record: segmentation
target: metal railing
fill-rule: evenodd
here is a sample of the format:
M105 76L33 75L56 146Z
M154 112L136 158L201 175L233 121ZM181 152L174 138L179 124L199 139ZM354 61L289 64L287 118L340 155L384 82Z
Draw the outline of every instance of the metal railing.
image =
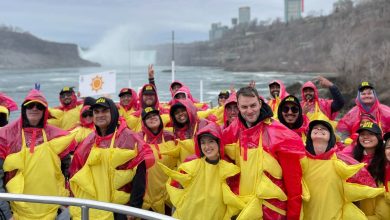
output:
M45 196L31 195L22 194L0 193L0 200L11 201L17 201L37 203L52 204L56 204L70 206L77 206L81 208L81 212L82 220L89 220L89 210L90 208L108 211L116 213L124 214L145 219L156 220L174 220L175 218L157 213L145 210L118 204L109 203L91 200L82 199L66 197Z

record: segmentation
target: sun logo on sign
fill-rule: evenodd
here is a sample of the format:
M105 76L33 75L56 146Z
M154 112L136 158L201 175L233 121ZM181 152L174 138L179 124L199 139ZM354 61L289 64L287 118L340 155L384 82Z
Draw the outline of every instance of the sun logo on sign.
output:
M93 91L97 92L102 89L103 83L104 85L103 78L99 76L94 76L96 77L92 78L92 80L91 84L90 84Z

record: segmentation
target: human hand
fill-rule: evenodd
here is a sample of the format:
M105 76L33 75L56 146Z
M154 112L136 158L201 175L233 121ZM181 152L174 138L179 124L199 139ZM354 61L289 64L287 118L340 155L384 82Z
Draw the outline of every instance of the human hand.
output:
M314 103L310 102L305 102L303 106L302 107L302 113L305 114L306 114L312 110L313 108Z
M154 78L154 73L153 64L150 64L148 67L148 78L150 79Z
M333 83L324 77L320 76L319 76L315 79L318 80L319 83L321 87L325 88L329 88L329 87L333 86Z

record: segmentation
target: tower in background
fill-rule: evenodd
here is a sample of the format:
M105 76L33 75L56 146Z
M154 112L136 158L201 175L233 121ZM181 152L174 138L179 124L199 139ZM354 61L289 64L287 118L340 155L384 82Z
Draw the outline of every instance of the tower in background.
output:
M300 19L302 17L303 7L303 0L285 0L285 22L289 22L296 19Z
M239 24L249 23L250 21L250 7L240 7L239 10L239 18L238 20Z

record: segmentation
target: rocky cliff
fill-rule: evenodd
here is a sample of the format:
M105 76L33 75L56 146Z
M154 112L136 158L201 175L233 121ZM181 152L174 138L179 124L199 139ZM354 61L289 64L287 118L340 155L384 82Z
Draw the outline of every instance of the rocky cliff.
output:
M5 27L0 27L0 69L16 69L39 68L54 68L77 67L98 66L100 65L80 58L77 45L73 44L51 42L42 40L26 32L16 31L11 28Z

